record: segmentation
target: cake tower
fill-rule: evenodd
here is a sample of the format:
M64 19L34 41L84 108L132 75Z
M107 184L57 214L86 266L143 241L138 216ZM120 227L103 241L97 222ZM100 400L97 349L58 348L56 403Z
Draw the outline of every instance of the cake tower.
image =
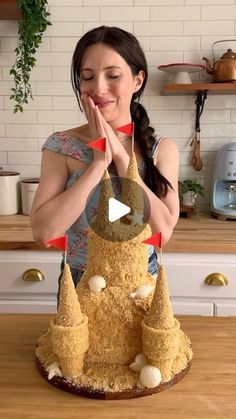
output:
M59 308L56 318L52 321L46 338L40 339L36 354L42 370L48 367L49 361L55 354L63 378L56 378L63 381L63 389L68 384L70 391L92 397L103 394L109 394L109 398L121 397L121 392L126 399L159 391L164 384L174 380L188 369L192 356L191 344L186 335L181 331L179 322L173 315L168 292L167 280L163 266L160 266L158 278L154 278L148 271L148 258L147 245L143 242L151 236L151 227L145 223L140 231L140 216L144 211L143 197L139 188L133 188L133 182L140 183L136 159L134 152L131 156L126 178L131 182L122 182L122 190L121 201L133 209L133 219L121 218L111 224L108 219L108 199L114 196L109 173L105 171L101 188L97 216L94 222L96 228L89 228L87 269L74 291L68 267L66 264L61 287ZM127 233L130 228L137 229L137 234L126 241ZM102 237L105 230L111 240Z
M75 293L73 281L71 275L69 266L65 264L63 279L61 283L59 305L57 314L54 320L51 321L51 335L53 352L58 356L61 369L63 376L67 378L77 377L83 373L84 355L88 348L88 319L86 315L82 314L79 302Z
M142 329L143 351L147 358L148 363L159 368L160 369L163 383L169 381L173 374L179 373L178 365L176 369L176 361L179 360L182 368L187 367L188 364L192 357L190 342L180 329L180 324L178 320L174 318L169 296L166 274L162 265L160 267L155 290L151 305L147 315L142 322Z

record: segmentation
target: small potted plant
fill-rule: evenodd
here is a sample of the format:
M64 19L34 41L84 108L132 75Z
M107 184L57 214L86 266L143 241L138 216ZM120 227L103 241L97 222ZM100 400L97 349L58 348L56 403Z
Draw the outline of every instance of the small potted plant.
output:
M189 207L194 207L195 205L196 199L198 195L203 196L204 196L204 187L196 180L198 179L193 179L189 178L178 182L179 194L180 201L181 205Z

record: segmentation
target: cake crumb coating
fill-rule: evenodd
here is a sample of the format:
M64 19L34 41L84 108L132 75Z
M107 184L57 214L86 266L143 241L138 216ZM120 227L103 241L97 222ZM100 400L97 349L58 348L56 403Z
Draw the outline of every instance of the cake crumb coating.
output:
M174 317L169 296L167 276L163 265L159 267L158 277L154 278L148 271L148 258L147 245L142 242L152 235L150 224L144 224L141 231L137 229L138 234L130 240L106 240L99 234L99 229L108 229L111 239L115 234L121 239L126 237L128 225L119 220L109 225L107 218L107 199L114 196L109 173L105 170L101 188L99 205L96 220L96 230L89 228L88 237L87 267L75 290L68 265L65 265L61 286L58 313L51 322L48 331L39 339L36 354L42 364L46 367L51 363L58 362L67 381L78 387L82 386L97 390L115 392L131 389L143 388L139 378L139 373L131 370L129 366L141 352L145 355L149 364L160 369L163 382L167 382L187 367L193 356L190 340L181 329L179 321ZM132 191L132 182L127 182L122 190L126 205L135 204L139 210L143 209L143 198L136 188ZM91 291L88 280L97 275L103 277L107 286L99 292ZM139 177L136 159L132 154L127 174L128 179L139 183ZM145 285L153 286L153 290L143 299L130 297L138 288Z

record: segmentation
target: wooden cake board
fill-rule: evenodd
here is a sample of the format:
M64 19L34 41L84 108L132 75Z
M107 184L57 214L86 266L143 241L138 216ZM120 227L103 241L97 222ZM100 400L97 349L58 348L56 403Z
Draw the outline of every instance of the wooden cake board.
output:
M40 361L36 355L36 365L40 373L46 381L47 381L52 385L60 389L70 393L76 394L76 395L95 399L110 400L118 400L136 398L154 394L165 390L171 387L183 379L190 369L191 365L191 361L184 370L177 374L169 381L161 384L154 388L138 388L123 390L119 392L104 391L96 389L90 387L80 386L69 382L63 378L58 376L54 376L50 381L48 378L48 373L43 365Z

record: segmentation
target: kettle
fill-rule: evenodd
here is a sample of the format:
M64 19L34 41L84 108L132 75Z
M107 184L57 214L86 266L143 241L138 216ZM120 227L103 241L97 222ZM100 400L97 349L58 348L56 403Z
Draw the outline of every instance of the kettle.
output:
M233 49L227 49L227 53L226 51L219 60L215 61L213 47L216 44L221 42L232 41L236 41L236 39L232 39L230 40L222 40L214 42L212 46L213 64L211 65L209 60L205 57L201 58L206 61L206 71L207 73L212 75L212 81L215 82L235 82L236 80L236 53L231 50Z

